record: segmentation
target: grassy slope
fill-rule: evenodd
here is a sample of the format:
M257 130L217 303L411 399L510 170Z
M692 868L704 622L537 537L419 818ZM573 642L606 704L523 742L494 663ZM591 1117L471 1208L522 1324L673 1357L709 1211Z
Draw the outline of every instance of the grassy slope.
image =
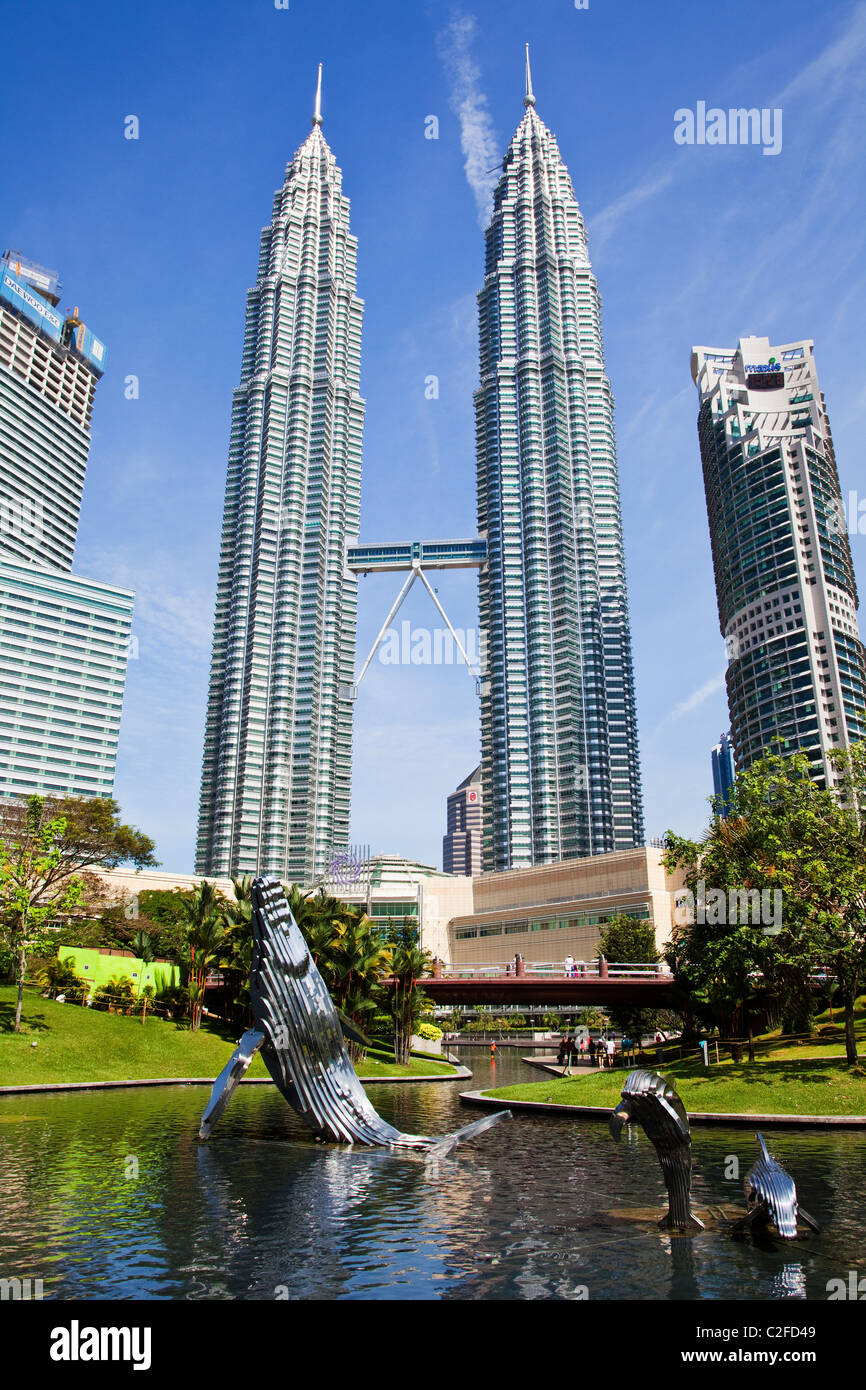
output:
M735 1063L722 1054L723 1060L706 1068L696 1056L680 1060L675 1049L669 1049L660 1071L674 1082L687 1110L695 1112L825 1115L866 1115L866 1073L862 1066L850 1069L844 1061L843 1032L837 1009L832 1026L826 1013L815 1021L821 1036L808 1043L780 1037L778 1030L760 1040L755 1064ZM625 1071L619 1068L609 1072L587 1073L569 1078L546 1080L485 1092L498 1098L613 1108L619 1102ZM856 1030L861 1056L866 1035L866 997L858 1002ZM654 1053L648 1052L644 1064L655 1070Z
M215 1077L224 1067L237 1040L234 1031L207 1020L198 1033L152 1016L142 1025L140 1017L125 1017L43 999L36 991L26 989L21 1034L12 1034L16 993L13 987L0 986L0 1085L154 1078ZM398 1067L384 1058L372 1056L357 1068L362 1077L453 1074L451 1066L415 1056L408 1067ZM266 1067L258 1056L249 1067L249 1077L267 1077Z

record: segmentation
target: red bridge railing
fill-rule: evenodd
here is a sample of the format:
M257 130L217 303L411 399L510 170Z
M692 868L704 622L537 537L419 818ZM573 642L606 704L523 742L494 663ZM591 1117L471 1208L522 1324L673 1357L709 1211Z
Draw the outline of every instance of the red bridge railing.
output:
M522 961L491 964L441 965L434 970L434 977L455 980L464 979L468 980L520 978L536 980L555 979L673 979L669 967L664 963L616 963L596 960L590 962L576 961L568 968L561 962L528 962Z

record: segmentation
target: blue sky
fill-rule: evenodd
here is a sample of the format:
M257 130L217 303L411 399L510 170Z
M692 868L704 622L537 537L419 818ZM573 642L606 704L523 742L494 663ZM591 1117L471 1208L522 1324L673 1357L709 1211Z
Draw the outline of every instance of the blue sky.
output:
M191 871L232 387L238 384L246 291L255 279L259 236L289 158L308 133L317 62L324 61L324 131L342 168L359 247L359 291L365 300L362 391L367 403L361 535L370 540L475 534L473 392L477 378L475 299L482 275L486 171L499 161L522 114L524 42L531 41L538 114L556 132L587 222L591 258L600 282L608 369L615 394L647 832L698 833L706 819L711 747L728 721L688 355L694 343L731 347L745 334L814 339L844 488L866 493L862 457L866 402L858 324L866 320L866 261L863 256L866 3L728 0L724 8L642 0L477 0L463 4L343 0L242 0L120 6L105 0L45 6L8 53L0 102L5 136L0 239L61 272L68 303L109 346L108 370L98 390L76 570L135 588L138 656L129 666L115 790L125 816L153 835L165 869ZM373 665L357 700L353 840L439 864L447 795L479 760L477 697L465 670ZM674 141L674 111L697 105L783 109L782 152L766 157L759 146L679 146ZM382 575L361 581L359 660L365 656L400 582ZM457 572L440 578L439 595L457 627L477 624L475 575ZM418 627L440 624L419 584L402 614ZM863 582L866 540L852 537L856 570ZM126 116L139 117L140 139L123 139ZM140 378L139 400L124 398L127 375ZM439 376L439 399L425 399L425 377ZM427 116L439 117L439 140L424 139Z

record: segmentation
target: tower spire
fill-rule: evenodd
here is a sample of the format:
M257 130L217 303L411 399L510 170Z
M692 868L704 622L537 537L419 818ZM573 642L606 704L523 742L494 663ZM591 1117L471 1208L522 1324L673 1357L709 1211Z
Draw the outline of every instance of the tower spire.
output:
M535 98L533 93L529 49L529 43L526 44L526 91L523 105L527 108L535 106Z
M320 62L318 66L318 75L314 114L312 122L314 127L322 125L321 105L322 85L322 63Z

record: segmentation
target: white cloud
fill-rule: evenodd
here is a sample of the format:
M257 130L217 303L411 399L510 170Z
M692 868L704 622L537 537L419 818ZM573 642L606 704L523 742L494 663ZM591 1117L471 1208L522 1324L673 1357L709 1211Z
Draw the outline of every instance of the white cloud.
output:
M860 158L861 143L858 137L862 123L862 104L866 51L866 2L856 4L850 21L841 32L770 99L769 106L796 109L797 102L807 102L810 116L836 102L845 109L829 148L822 148L820 164L816 167L815 186L811 197L806 199L799 221L806 222L825 215L826 209L839 194L838 167ZM665 167L661 165L595 215L587 218L592 249L595 256L630 214L666 191L680 172L695 177L704 170L698 161L683 159L681 151ZM764 263L756 267L753 260L753 279L763 274ZM767 261L776 257L776 250L767 251ZM716 208L715 218L717 225L722 214ZM772 55L764 55L763 61L772 61ZM787 239L790 248L791 230L789 225Z
M692 712L714 695L725 690L725 672L723 671L705 682L682 701L662 720L662 724L679 719Z
M866 4L858 3L854 8L850 22L834 41L829 44L789 82L771 101L774 106L783 105L787 100L807 94L816 95L826 104L838 97L846 97L849 93L852 74L862 76L864 55L866 57Z
M488 107L487 98L481 88L481 69L472 56L471 47L478 31L475 17L457 13L437 40L440 57L447 71L451 85L450 106L460 121L461 141L466 177L476 201L479 225L484 229L489 221L493 190L499 174L501 152Z
M597 214L588 219L588 232L593 250L596 254L601 246L612 236L621 221L632 213L634 209L653 199L670 186L674 179L677 167L672 164L668 169L644 179L634 187L609 204Z
M75 571L98 576L104 582L116 584L134 591L133 633L138 634L141 660L165 659L197 662L209 656L213 633L214 594L190 583L188 576L182 572L183 556L153 552L148 563L135 563L119 552L106 550L95 551L92 546L87 555L76 559Z

